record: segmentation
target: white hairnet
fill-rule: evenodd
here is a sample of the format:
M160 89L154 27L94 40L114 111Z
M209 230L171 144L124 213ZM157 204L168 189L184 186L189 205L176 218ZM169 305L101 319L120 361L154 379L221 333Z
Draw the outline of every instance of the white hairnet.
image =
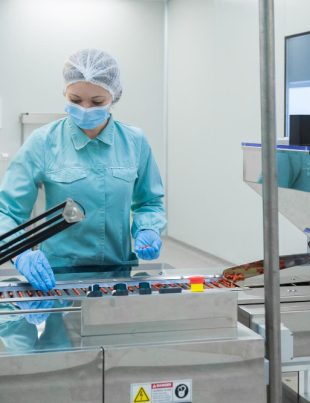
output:
M117 102L120 98L122 93L122 89L120 81L120 74L118 65L115 59L106 52L96 49L83 49L71 55L64 65L63 74L65 82L65 89L71 84L82 81L85 81L102 87L108 91L112 95L113 103Z

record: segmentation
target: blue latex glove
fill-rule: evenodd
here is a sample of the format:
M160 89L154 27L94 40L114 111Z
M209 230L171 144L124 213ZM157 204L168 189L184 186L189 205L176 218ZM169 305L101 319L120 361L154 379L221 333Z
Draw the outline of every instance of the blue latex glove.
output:
M15 261L15 266L18 271L27 279L34 288L46 292L54 287L56 283L54 274L52 269L50 265L43 252L39 250L34 251L28 250L18 255Z
M144 260L150 260L157 259L160 254L160 250L162 243L161 239L155 231L151 230L143 230L138 232L134 245L134 250L138 257Z

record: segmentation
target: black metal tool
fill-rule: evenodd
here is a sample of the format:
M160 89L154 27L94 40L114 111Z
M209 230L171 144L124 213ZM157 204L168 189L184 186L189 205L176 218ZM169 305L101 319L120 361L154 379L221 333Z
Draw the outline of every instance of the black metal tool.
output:
M0 236L0 242L7 238L10 238L7 242L3 243L0 247L0 265L10 260L26 250L36 245L67 228L83 220L85 216L85 212L82 207L71 199L67 199L66 201L33 218ZM31 229L25 231L12 239L11 238L13 236L21 231L42 220L61 209L63 211L59 214L55 215L49 219Z

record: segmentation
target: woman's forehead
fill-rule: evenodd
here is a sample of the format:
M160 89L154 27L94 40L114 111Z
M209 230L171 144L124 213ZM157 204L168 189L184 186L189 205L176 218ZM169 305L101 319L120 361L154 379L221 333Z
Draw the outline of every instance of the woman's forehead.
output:
M70 84L67 88L67 94L71 95L75 95L79 97L87 97L91 98L100 97L111 97L111 95L107 90L100 86L87 82L75 82L77 83Z

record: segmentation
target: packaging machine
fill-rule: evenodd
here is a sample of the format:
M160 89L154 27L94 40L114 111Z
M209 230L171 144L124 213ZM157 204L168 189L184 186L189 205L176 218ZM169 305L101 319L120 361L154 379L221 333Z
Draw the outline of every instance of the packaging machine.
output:
M264 352L263 338L237 321L237 293L242 289L235 283L241 277L233 274L194 276L177 273L170 265L150 264L137 266L125 266L55 267L54 271L57 283L53 290L46 292L33 288L14 268L1 269L0 288L0 338L2 345L0 352L0 384L1 402L74 402L135 403L142 402L159 403L178 402L191 403L227 401L233 403L242 402L265 403ZM7 240L0 247L0 263L7 262L16 255L83 219L85 214L73 200L68 200L36 218L1 236L0 240ZM43 223L39 223L41 218L46 219Z
M129 267L56 268L55 272L57 283L56 288L47 294L34 289L24 281L13 268L2 268L0 308L0 339L2 343L0 354L0 380L1 402L89 402L121 403L150 402L154 403L177 402L214 403L219 401L265 403L264 352L263 338L245 326L237 322L237 297L240 287L220 276L203 276L203 292L192 292L189 276L180 275L170 265L156 264Z

